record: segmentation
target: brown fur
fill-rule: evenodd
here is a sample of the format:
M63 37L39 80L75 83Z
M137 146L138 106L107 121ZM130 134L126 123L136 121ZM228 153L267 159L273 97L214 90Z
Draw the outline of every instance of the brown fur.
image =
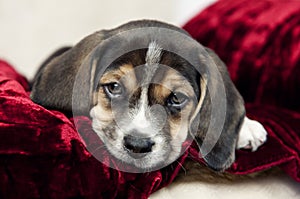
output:
M267 176L281 175L283 173L281 169L277 167L275 167L262 171L249 174L239 175L226 172L217 172L202 164L195 162L191 160L187 159L183 165L182 168L183 168L178 175L175 180L175 182L203 182L215 184L218 183L227 183L225 184L242 181L246 181L255 178L263 178Z
M61 54L56 54L43 65L36 76L32 87L31 98L34 102L49 108L61 110L65 112L70 112L75 111L75 114L89 114L94 105L107 107L104 109L99 109L102 118L112 130L108 121L113 117L109 111L109 105L104 100L104 94L100 87L99 93L94 93L99 83L97 76L101 74L108 63L110 56L117 55L125 50L133 49L141 43L146 48L153 39L156 40L162 49L166 49L162 55L160 63L172 67L185 77L188 77L192 90L185 83L181 89L185 89L189 96L194 91L199 102L198 107L190 106L184 107L188 110L180 114L189 115L196 115L191 122L192 129L192 133L195 137L197 142L201 145L210 123L211 106L210 95L217 91L222 86L224 86L227 98L226 106L227 108L224 127L216 145L204 159L210 167L216 170L223 170L230 166L235 157L235 149L238 133L245 114L243 100L231 81L227 71L226 67L213 51L206 49L191 39L185 31L172 25L156 21L146 20L141 20L128 23L111 30L102 30L88 36L79 42L78 44ZM117 81L121 74L125 74L131 64L134 67L145 63L144 59L147 49L141 49L127 54L124 59L117 60L115 64L125 67L115 74L111 74L102 80L104 84L112 80ZM216 65L223 81L211 78L207 72L209 68L213 67ZM160 88L158 89L163 93L158 95L158 91L149 98L155 97L162 103L162 97L167 96L167 91ZM130 85L124 85L134 93L136 98L139 94L138 91L133 91L136 83L130 80ZM172 74L168 77L165 73L157 74L159 78L173 78L179 82L179 79ZM130 34L117 34L120 33L127 33L131 30L136 30L142 28L147 28L147 30ZM210 93L204 83L208 85L212 85L217 90ZM173 129L179 123L173 119ZM160 35L152 28L156 28L160 30ZM172 32L163 32L167 29ZM168 49L175 52L166 52ZM175 57L177 51L180 55ZM192 63L187 63L185 59L190 61ZM137 82L141 80L136 76ZM201 121L199 127L197 121ZM199 101L200 96L203 101ZM110 37L115 35L119 37Z
M164 72L164 78L161 78L157 84L152 85L149 94L154 101L159 104L164 105L171 93L171 90L185 93L188 97L196 99L194 91L189 82L182 77L182 75L175 71L171 68L167 68ZM100 80L100 84L107 84L115 82L119 82L121 78L127 92L133 95L133 98L138 98L140 94L137 88L139 87L134 69L135 66L131 64L124 64L120 66L111 70L108 69L102 76ZM190 101L180 113L180 114L170 117L169 120L170 134L172 137L176 137L180 128L182 124L181 121L186 121L184 125L188 126L187 122L188 122L192 112L195 107L195 103L191 99ZM101 106L101 111L106 111L101 114L112 114L110 103L102 87L100 87L97 95L97 106ZM140 57L131 57L136 60ZM125 75L126 79L122 79ZM137 97L134 97L135 94Z

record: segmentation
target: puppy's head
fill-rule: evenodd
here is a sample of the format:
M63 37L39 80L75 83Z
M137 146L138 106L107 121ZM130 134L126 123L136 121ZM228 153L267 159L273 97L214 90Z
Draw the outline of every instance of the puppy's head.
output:
M185 32L179 28L164 23L146 20L129 23L112 30L101 31L87 37L74 47L47 64L39 74L33 86L32 99L45 106L74 112L79 114L88 112L93 121L93 128L111 154L116 158L138 168L147 170L164 166L176 160L182 152L182 145L190 135L194 137L200 148L200 152L209 166L214 169L219 170L226 169L234 160L234 155L237 137L245 112L242 99L230 80L226 67L218 57L210 50L203 47L195 41Z
M164 50L153 40L146 49L140 49L127 53L116 60L106 69L99 80L97 88L94 93L94 104L90 112L93 122L93 128L105 144L108 150L118 159L142 169L154 168L160 166L164 166L174 161L179 157L182 147L182 143L187 139L191 118L197 105L199 94L199 81L200 77L196 70L186 60L175 54Z

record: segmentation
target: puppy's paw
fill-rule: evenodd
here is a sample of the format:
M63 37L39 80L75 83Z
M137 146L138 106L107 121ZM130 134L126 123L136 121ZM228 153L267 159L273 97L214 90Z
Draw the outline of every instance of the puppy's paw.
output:
M239 136L237 144L237 149L251 149L252 151L256 151L258 147L262 145L267 139L267 133L263 126L258 122L254 120L250 120L249 118L245 117L241 128L239 134Z

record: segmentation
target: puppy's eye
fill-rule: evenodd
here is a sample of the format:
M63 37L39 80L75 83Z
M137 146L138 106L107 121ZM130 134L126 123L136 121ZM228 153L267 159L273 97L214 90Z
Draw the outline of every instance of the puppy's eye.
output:
M173 93L170 93L172 94L168 97L167 101L167 105L175 108L183 108L186 103L187 103L188 99L188 97L184 94L179 92L175 93L177 92Z
M112 83L104 85L103 86L105 92L110 98L114 97L118 97L122 95L123 94L123 90L122 86L118 83L114 82L115 83Z

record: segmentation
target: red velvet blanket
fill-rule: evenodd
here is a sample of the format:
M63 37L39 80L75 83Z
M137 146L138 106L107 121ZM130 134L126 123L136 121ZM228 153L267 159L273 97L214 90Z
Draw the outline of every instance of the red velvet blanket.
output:
M281 3L282 1L262 0L253 4L246 0L223 0L210 7L190 21L183 27L202 43L214 49L228 65L231 76L247 102L247 115L251 118L258 120L264 125L269 134L267 143L254 153L246 151L237 151L237 159L229 171L238 174L244 174L262 170L274 166L279 166L296 181L300 181L300 96L299 92L300 82L300 3ZM90 198L146 198L153 192L171 183L181 168L182 164L186 158L192 157L195 161L199 161L197 148L192 145L178 161L167 167L150 173L138 174L126 173L109 168L98 161L85 149L85 145L96 142L87 118L82 118L78 124L86 133L84 142L73 125L79 118L70 119L58 111L51 111L33 103L29 97L28 83L25 78L20 75L6 62L0 60L0 198L75 198L79 197Z
M71 198L75 197L94 198L146 198L153 192L159 188L168 184L172 181L178 172L187 154L183 155L178 162L162 170L149 173L141 174L124 173L107 167L94 158L85 148L85 144L92 144L97 141L96 137L91 128L90 121L86 118L75 118L75 120L81 119L77 127L81 129L81 132L87 132L81 136L86 138L85 143L81 138L77 132L72 119L71 120L61 113L57 111L50 111L32 102L29 97L27 81L14 70L10 65L3 61L0 61L0 180L0 198Z
M227 65L232 79L247 103L247 115L261 122L265 127L269 135L267 143L259 151L252 153L238 151L236 163L232 166L231 171L242 174L263 169L275 165L280 165L291 177L300 182L300 164L299 160L300 150L300 32L300 1L264 0L257 1L241 0L221 0L209 7L189 21L183 28L189 32L200 43L213 49Z

